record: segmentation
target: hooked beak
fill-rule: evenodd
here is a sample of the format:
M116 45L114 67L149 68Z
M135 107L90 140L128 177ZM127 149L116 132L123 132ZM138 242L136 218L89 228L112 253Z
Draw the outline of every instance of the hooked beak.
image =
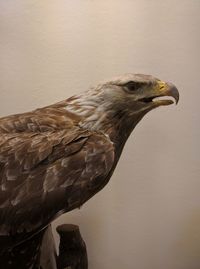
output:
M175 102L177 104L179 100L179 94L178 90L174 84L170 83L159 81L151 93L151 96L147 97L142 99L143 102L147 103L153 107L156 107L164 105L169 105L174 103ZM173 97L173 100L164 98L164 97L168 97L166 96Z
M158 96L156 97L168 96L173 97L174 100L176 104L178 103L179 99L179 94L178 90L174 84L170 83L166 83L160 82L162 83L158 83L160 87L159 86L158 92ZM169 99L163 100L155 99L153 101L159 104L160 103L162 105L168 105L174 103L173 100Z

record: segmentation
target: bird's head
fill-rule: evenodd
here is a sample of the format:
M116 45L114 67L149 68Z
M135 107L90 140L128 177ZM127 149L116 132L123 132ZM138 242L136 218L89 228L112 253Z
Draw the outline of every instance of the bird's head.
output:
M78 113L84 117L80 124L84 127L105 132L111 136L113 132L118 132L122 137L123 133L126 139L135 126L142 118L146 113L157 107L169 105L175 102L178 103L179 95L177 88L173 84L164 82L150 75L136 74L127 74L98 85L94 88L93 88L84 94L79 96L72 101L72 106L76 107Z

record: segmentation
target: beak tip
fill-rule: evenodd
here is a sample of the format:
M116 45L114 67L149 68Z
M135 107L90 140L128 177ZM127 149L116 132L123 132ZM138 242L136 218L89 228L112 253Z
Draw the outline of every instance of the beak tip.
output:
M170 96L172 96L175 100L176 106L178 104L179 100L179 92L177 88L174 84L170 83L167 83L168 87L168 91Z

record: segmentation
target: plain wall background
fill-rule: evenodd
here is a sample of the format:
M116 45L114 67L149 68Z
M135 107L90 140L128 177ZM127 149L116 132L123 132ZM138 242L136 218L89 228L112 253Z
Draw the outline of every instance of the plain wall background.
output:
M199 107L200 93L199 89L200 81L200 33L200 0L132 0L100 0L86 1L76 0L0 0L0 116L22 112L59 101L84 90L102 80L127 72L152 74L164 80L175 82L180 91L181 96L179 106L163 107L152 112L145 117L129 138L118 166L110 182L103 191L98 194L80 209L64 215L56 221L55 225L62 223L72 223L80 225L81 232L87 243L90 269L200 269L200 169L199 154L200 148Z

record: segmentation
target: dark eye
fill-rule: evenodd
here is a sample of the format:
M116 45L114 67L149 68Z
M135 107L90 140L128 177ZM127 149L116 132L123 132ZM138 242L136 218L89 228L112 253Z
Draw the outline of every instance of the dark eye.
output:
M139 82L130 81L130 83L129 81L126 85L125 83L125 87L129 90L128 91L132 92L136 91L141 88L144 84L145 83Z

